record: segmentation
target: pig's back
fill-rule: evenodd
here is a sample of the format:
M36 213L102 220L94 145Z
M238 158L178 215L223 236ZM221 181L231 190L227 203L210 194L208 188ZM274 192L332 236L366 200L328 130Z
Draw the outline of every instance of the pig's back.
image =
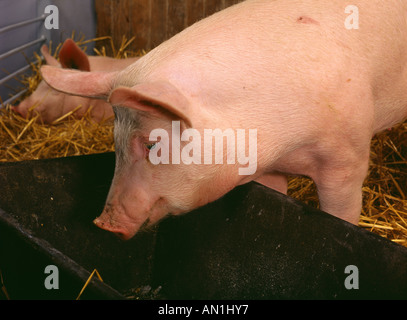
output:
M359 9L359 30L349 30L345 28L345 20L350 15L344 12L348 1L336 0L327 2L323 0L279 0L273 1L249 0L229 8L195 24L161 45L140 61L142 81L162 78L172 82L194 102L204 104L209 108L223 108L232 106L236 109L247 110L247 106L253 106L253 112L259 111L256 106L267 107L274 113L278 112L292 120L300 109L311 108L310 112L317 113L321 99L333 107L339 96L349 94L353 98L358 96L371 99L376 107L372 112L375 119L375 131L395 121L392 117L382 117L397 107L388 101L405 100L405 75L407 34L406 30L407 4L401 0L381 1L375 0L352 1ZM336 105L336 112L350 112L339 108L345 106Z

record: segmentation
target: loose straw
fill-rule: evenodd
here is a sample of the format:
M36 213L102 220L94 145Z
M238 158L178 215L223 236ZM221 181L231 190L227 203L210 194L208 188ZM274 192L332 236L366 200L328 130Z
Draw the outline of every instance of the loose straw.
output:
M90 282L96 272L96 274L97 276L102 283L103 281L103 280L98 271L96 270L98 269L94 269L93 271L87 280L79 294L76 299L76 300L80 300L80 298L82 294Z

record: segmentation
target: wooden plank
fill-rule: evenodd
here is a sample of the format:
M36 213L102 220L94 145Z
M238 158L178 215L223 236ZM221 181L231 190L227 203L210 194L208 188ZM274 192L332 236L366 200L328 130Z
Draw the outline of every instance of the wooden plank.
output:
M136 37L134 41L131 46L131 49L136 50L150 48L151 16L151 0L132 0L130 3L130 29L128 32L129 36L128 39L134 36Z
M178 33L183 30L186 26L186 0L169 0L168 5L167 33L166 36L167 39Z
M123 36L128 37L130 28L131 30L130 18L131 14L130 9L130 4L129 0L116 0L113 2L111 14L112 18L112 33L111 35L113 38L116 51L120 48Z
M224 0L205 0L204 12L204 16L206 17L224 8L225 6Z
M168 0L151 0L151 10L150 29L151 27L150 34L150 48L154 48L163 42L166 38L167 33L168 5Z
M243 1L244 0L224 0L225 2L225 8L233 5Z
M95 9L97 22L97 26L96 37L100 37L113 34L112 33L111 8L112 3L111 0L96 0L95 3ZM108 49L106 54L111 55L112 53L110 49L110 44L107 40L102 42L97 42L95 45L96 48L100 50L103 45Z
M185 0L186 2L186 25L189 26L198 21L204 18L204 6L205 0Z
M99 36L103 36L111 33L111 24L112 26L110 13L111 11L111 1L109 0L97 0L99 1L95 1L95 8L97 23L97 35Z

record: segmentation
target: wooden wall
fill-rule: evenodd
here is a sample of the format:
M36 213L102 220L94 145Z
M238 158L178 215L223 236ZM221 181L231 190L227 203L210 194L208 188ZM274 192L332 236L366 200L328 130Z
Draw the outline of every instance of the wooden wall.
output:
M119 48L123 35L129 39L134 36L137 36L129 49L134 50L142 49L149 50L155 47L164 41L195 22L215 12L241 1L243 0L95 0L95 5L97 21L97 36L104 36L108 35L113 36L115 47Z

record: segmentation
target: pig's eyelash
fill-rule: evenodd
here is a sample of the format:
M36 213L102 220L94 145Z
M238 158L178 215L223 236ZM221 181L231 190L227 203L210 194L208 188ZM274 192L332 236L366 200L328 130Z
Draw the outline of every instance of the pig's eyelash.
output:
M149 154L152 149L156 147L157 142L147 142L149 143L144 143L145 149L145 158L146 158L148 162L150 162L149 158Z
M151 150L156 146L157 142L154 142L150 143L144 143L145 146L148 150L149 151Z

